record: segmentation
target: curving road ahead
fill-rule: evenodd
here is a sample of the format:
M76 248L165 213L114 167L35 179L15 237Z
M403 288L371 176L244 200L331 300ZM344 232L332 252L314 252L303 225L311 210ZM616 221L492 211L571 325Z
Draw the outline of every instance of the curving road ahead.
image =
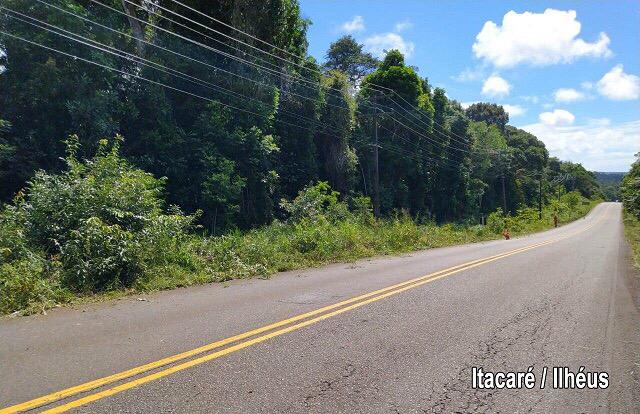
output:
M0 414L25 410L39 412L138 413L346 413L557 412L640 413L640 323L639 278L631 267L623 235L620 204L604 202L585 218L555 230L520 238L423 251L399 257L386 257L275 275L271 280L246 280L177 290L70 309L58 309L46 315L0 320ZM534 389L472 389L472 367L494 372L526 371L530 366L537 379ZM607 389L553 389L551 369L555 366L608 374ZM539 387L544 366L549 370L544 390Z

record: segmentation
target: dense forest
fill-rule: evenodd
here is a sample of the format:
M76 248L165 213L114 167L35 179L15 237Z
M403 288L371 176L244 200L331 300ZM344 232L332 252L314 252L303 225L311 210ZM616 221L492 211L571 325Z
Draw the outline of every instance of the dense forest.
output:
M618 201L620 198L620 187L622 180L626 174L622 172L594 172L596 179L600 186L602 194L604 199L608 201Z
M624 214L625 232L632 249L636 268L640 269L640 152L636 154L636 160L632 165L630 170L623 178L618 190L622 202L624 206Z
M321 63L308 55L306 33L311 22L303 18L296 0L149 1L131 0L4 0L0 8L0 281L0 312L12 312L36 304L43 308L67 300L69 294L131 287L142 290L256 275L333 261L494 238L507 226L515 233L551 227L553 214L565 222L585 214L601 194L595 175L578 164L551 158L544 144L533 135L510 125L504 107L491 103L476 103L465 109L442 89L432 87L425 73L407 64L401 52L391 49L380 61L349 35L334 40Z
M559 191L577 190L589 198L599 192L594 176L579 165L550 158L544 144L531 134L508 125L508 115L501 106L480 103L464 109L405 62L399 51L390 51L381 62L369 54L351 37L338 38L327 51L325 63L307 55L306 31L311 22L302 18L296 0L273 0L256 3L244 0L167 2L49 0L33 1L10 0L3 2L1 47L4 52L0 82L1 133L0 174L2 201L9 202L37 170L60 171L64 166L64 138L78 134L80 158L94 153L101 138L123 135L122 153L132 164L159 177L167 177L166 200L189 212L202 211L201 221L211 233L263 225L282 215L280 200L293 198L305 185L324 180L345 197L370 196L377 214L384 216L403 209L415 217L433 218L439 222L478 219L499 207L513 213L520 207L537 204L541 195L544 203Z

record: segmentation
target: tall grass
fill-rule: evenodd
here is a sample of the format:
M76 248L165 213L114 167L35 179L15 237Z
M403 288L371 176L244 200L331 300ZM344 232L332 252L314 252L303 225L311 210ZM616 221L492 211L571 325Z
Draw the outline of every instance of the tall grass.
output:
M623 213L623 218L625 231L625 235L631 247L633 255L633 259L636 269L640 270L640 220L630 212L626 208Z
M507 227L514 236L552 228L554 212L558 214L560 224L567 223L587 214L599 201L580 198L579 203L570 208L563 208L559 211L553 206L545 206L542 219L538 219L538 210L524 208L512 217L503 217L500 212L493 213L487 226L454 224L436 225L432 223L418 224L409 216L400 214L393 218L379 220L353 215L348 218L335 221L323 217L315 220L306 218L290 223L276 222L268 226L245 233L238 232L214 238L198 239L197 250L208 257L216 280L227 280L242 277L267 276L275 272L302 268L334 262L350 261L371 256L395 254L413 251L488 240L500 238L502 230Z
M513 216L504 217L500 211L491 214L486 226L478 225L418 223L406 214L399 213L392 218L374 219L368 199L361 197L345 202L323 182L305 189L293 201L283 201L281 206L290 218L247 232L236 231L219 237L206 237L190 231L193 217L183 215L175 209L171 214L164 213L156 199L159 183L121 163L113 150L101 156L106 158L71 168L71 172L61 177L42 176L34 181L28 194L15 205L7 206L0 217L0 313L34 312L81 298L158 290L237 278L267 277L275 272L346 261L378 255L386 255L500 238L505 226L514 235L552 228L554 213L558 214L561 224L583 216L598 202L585 199L575 193L566 194L560 201L545 207L541 221L536 210L523 209ZM133 194L117 190L120 180L133 178L147 185L140 185L140 200L147 200L142 207L123 205L113 198L122 192L124 201ZM118 175L112 176L102 170L105 163L114 163L120 166ZM67 188L75 196L60 198L51 183ZM110 194L104 199L87 196L95 194L95 187ZM106 188L95 176L104 172L108 178ZM85 200L82 209L75 206L76 200ZM58 210L65 213L60 220L53 214Z

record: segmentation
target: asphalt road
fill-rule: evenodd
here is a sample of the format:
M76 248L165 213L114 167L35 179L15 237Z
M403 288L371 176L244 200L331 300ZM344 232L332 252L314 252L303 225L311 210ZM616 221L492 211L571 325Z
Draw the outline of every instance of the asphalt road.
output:
M141 413L317 413L587 412L640 413L640 347L639 280L630 264L628 247L624 243L620 204L603 203L587 217L558 229L522 238L423 251L399 257L387 257L279 274L268 280L247 280L196 287L53 311L46 315L0 319L0 408L19 404L36 412ZM486 371L526 371L531 366L536 379L535 389L472 389L472 367L481 367ZM606 389L553 389L551 377L553 366L565 366L575 372L583 365L586 372L606 372L610 381ZM539 389L543 367L549 368L545 389Z

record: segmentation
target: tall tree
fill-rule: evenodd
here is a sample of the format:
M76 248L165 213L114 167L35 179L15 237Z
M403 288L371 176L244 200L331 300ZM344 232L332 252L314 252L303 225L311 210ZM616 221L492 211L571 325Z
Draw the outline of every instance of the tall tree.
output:
M321 111L320 120L323 127L317 130L315 141L317 152L317 163L319 167L319 180L328 182L332 187L344 194L348 193L352 188L355 177L357 165L357 159L350 147L350 142L354 125L354 115L355 103L349 92L349 85L345 74L338 71L331 71L323 81L323 92L326 102Z
M340 38L331 44L326 55L326 61L324 65L327 70L339 70L347 75L352 87L357 86L362 79L368 74L374 71L379 64L379 61L369 53L363 51L363 45L358 43L352 36L348 35Z
M505 138L496 125L483 122L471 122L468 129L472 144L471 148L472 152L472 180L474 180L473 199L477 198L478 210L482 215L492 211L499 207L503 207L502 192L502 175L504 174L505 158L508 151L508 146Z
M630 170L623 178L620 190L625 209L630 213L640 220L640 153L636 153L636 160L632 165Z
M466 115L473 121L480 122L484 122L495 125L504 133L506 126L509 121L509 116L502 106L496 104L479 102L481 103L475 103L469 106L466 110Z
M420 109L420 104L427 111L431 108L426 98L421 104L420 99L423 94L422 81L412 68L406 66L403 55L397 49L388 52L385 58L377 70L363 79L358 99L362 111L358 121L362 131L366 134L363 138L368 146L375 145L374 139L377 133L378 141L378 161L380 181L380 204L382 213L388 213L394 209L404 209L418 214L424 207L423 197L417 197L413 194L414 184L422 169L424 160L420 155L427 145L423 134L416 136L415 131L423 127L412 116L423 119L431 115ZM405 114L405 123L398 122L395 118L381 113L381 108L388 108ZM370 177L375 176L375 147L371 147L368 164Z
M316 162L316 149L314 139L320 112L322 92L320 85L320 77L317 66L313 58L309 58L304 67L311 69L306 77L315 84L292 83L285 86L276 116L284 122L275 125L277 141L280 148L278 173L280 177L282 196L290 199L294 197L300 189L318 180L318 166ZM299 119L303 117L311 120Z

